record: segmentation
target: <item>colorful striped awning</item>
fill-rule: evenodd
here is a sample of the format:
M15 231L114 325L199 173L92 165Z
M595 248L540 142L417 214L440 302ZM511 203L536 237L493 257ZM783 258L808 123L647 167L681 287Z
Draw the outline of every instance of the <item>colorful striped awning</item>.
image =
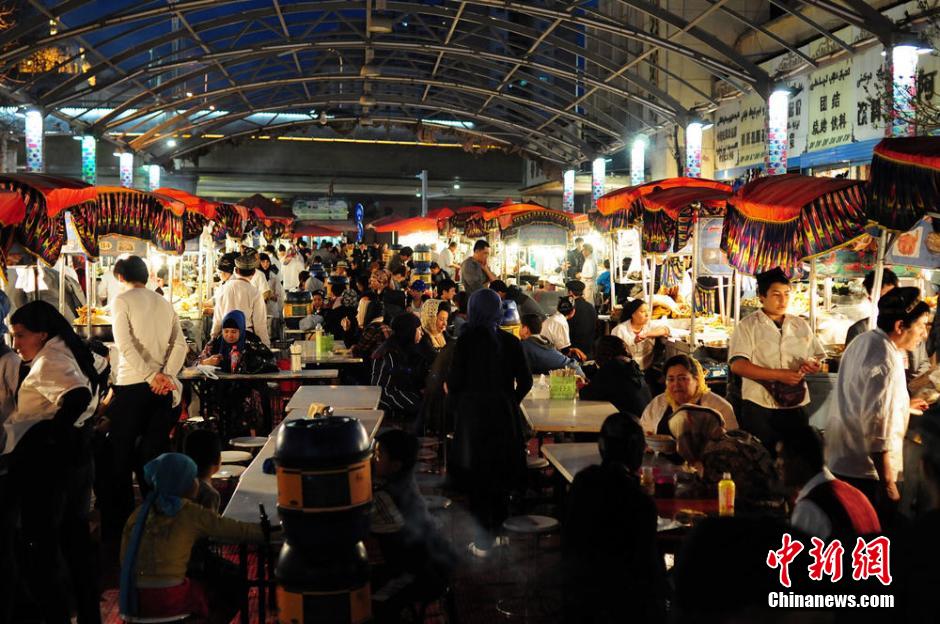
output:
M885 138L875 147L871 166L868 193L868 218L887 229L901 232L910 230L919 219L927 214L940 212L940 137Z

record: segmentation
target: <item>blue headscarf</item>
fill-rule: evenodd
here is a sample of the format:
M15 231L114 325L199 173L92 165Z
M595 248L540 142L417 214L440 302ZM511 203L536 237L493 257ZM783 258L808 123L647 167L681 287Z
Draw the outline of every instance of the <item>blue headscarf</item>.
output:
M484 327L488 329L496 329L502 317L502 300L496 292L488 288L483 288L472 293L469 299L468 306L468 320L467 322L469 327Z
M197 475L197 466L191 458L179 453L164 453L144 466L144 478L153 488L144 500L139 510L126 550L121 570L120 597L120 613L128 615L138 615L135 567L145 525L151 509L155 505L158 512L166 516L175 516L183 506L182 497L189 492Z
M6 294L0 289L0 334L7 334L9 330L6 324L6 318L12 307L12 303Z
M222 329L229 328L234 324L240 333L238 340L235 344L239 353L243 355L246 341L246 321L245 314L239 310L232 310L223 317ZM229 362L232 345L227 342L220 335L220 352L225 362Z

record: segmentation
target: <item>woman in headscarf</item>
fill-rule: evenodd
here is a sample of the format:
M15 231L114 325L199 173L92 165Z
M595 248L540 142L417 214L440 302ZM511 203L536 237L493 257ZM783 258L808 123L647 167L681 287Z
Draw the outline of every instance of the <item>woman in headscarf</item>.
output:
M618 336L608 335L600 338L597 344L595 359L598 369L591 378L589 383L580 389L579 397L584 400L609 401L622 412L633 413L642 409L650 402L650 392L641 372L630 356L626 346Z
M331 307L324 311L324 327L327 332L333 335L336 340L345 340L347 331L346 326L354 334L358 328L356 316L359 298L355 290L347 286L348 282L344 283L337 281L332 277L330 283L333 296L333 301Z
M698 476L696 498L712 497L717 495L717 486L724 473L730 473L736 487L736 500L746 504L778 499L773 487L778 477L773 461L761 442L754 436L742 430L726 431L723 416L717 411L706 406L684 405L677 409L668 420L668 430L676 440L678 454L694 469Z
M423 433L423 425L418 417L421 408L422 392L430 363L425 357L418 345L423 337L419 319L411 314L401 314L391 324L392 334L373 355L372 364L371 385L383 387L379 406L404 421L408 428L419 435Z
M731 405L723 398L712 393L707 386L704 371L700 363L695 359L680 353L666 361L664 367L666 391L655 397L643 411L640 423L646 433L669 435L668 424L669 416L682 405L689 404L705 406L714 409L722 415L728 430L738 429L738 424Z
M425 301L420 310L420 321L424 336L422 340L422 345L435 354L446 348L447 340L445 333L447 327L450 310L449 305L438 299L430 299Z
M196 464L188 456L177 453L164 453L144 466L144 477L153 489L131 516L124 528L121 546L120 614L146 618L160 618L189 613L196 617L208 618L214 622L229 622L237 612L237 606L229 603L210 604L205 587L185 576L193 546L198 539L209 538L238 543L263 541L264 535L260 525L226 519L192 501L199 487Z
M207 343L199 357L200 364L219 367L221 372L244 374L248 375L268 371L257 368L262 365L269 365L274 359L273 353L264 345L256 334L246 329L246 319L244 313L238 310L232 310L223 318L221 335ZM249 379L240 379L236 381L221 380L213 384L216 395L215 405L220 407L219 419L226 427L225 435L232 438L241 435L253 435L262 429L265 421L268 388L266 383L253 381Z
M481 289L472 294L469 301L468 320L456 344L453 361L447 381L449 402L456 416L453 461L453 468L469 494L471 511L480 530L468 548L474 556L486 557L493 545L496 531L508 515L508 495L525 477L525 442L520 404L532 386L532 377L519 340L511 334L500 330L498 324L502 315L501 300L495 290Z
M106 380L107 361L94 354L75 333L70 323L49 303L35 300L19 308L11 317L14 347L29 368L18 389L16 410L4 422L6 457L19 511L22 542L27 546L22 560L27 584L39 604L40 615L47 622L68 622L72 601L76 605L80 622L100 622L95 569L88 567L93 558L89 519L94 469L91 444L93 429L91 420ZM75 596L68 596L70 586Z
M430 299L421 307L421 322L424 336L420 345L426 358L432 361L424 386L423 421L431 433L443 435L445 431L446 400L445 383L453 358L455 342L447 337L446 330L451 309L449 303L438 299Z

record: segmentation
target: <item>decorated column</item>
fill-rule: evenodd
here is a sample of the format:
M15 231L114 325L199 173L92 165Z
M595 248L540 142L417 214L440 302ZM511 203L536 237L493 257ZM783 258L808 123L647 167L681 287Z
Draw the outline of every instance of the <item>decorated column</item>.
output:
M25 119L25 133L26 171L40 173L44 171L43 141L43 117L42 112L32 109L26 112Z
M82 180L91 185L97 184L97 165L96 156L97 141L94 136L86 135L81 137L81 174Z
M779 175L787 173L788 133L787 125L790 91L786 87L775 89L768 100L767 127L767 149L765 164L767 175Z
M916 129L916 125L913 121L914 117L914 101L916 94L916 74L919 51L918 46L907 44L893 46L892 51L892 92L894 113L891 128L891 136L895 137L914 136Z
M564 170L563 177L563 210L569 212L574 212L575 170L573 169Z
M645 152L647 144L647 140L644 136L639 136L634 139L631 150L630 161L630 168L631 186L643 184L645 180Z
M701 122L691 122L686 128L685 134L686 150L686 167L685 176L693 178L701 178L702 148L702 136L703 126Z
M598 199L605 193L606 161L604 157L597 157L592 163L592 208L596 208Z
M148 188L150 191L154 191L161 186L161 169L159 165L155 164L150 164L148 168Z
M134 157L132 153L126 152L122 152L119 156L119 164L120 180L121 186L128 188L132 188L133 184L133 163Z
M604 183L607 177L607 161L603 158L595 158L591 165L591 207L597 209L597 201L604 193Z

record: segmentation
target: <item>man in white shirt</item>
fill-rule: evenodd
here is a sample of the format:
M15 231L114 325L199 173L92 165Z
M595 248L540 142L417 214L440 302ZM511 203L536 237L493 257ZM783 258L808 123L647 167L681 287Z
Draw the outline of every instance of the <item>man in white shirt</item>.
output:
M775 454L776 442L784 429L808 424L808 415L803 408L810 403L809 391L804 381L804 375L818 372L826 355L824 348L806 321L797 316L786 313L790 294L790 281L778 267L757 276L759 298L764 308L744 318L733 331L729 346L729 360L732 373L742 378L742 405L738 420L742 429L758 437L771 454Z
M553 344L554 348L563 353L567 351L571 345L568 320L574 317L575 313L574 304L567 298L563 298L559 300L555 313L548 317L543 321L540 335L548 339Z
M881 528L876 511L862 492L845 482L836 478L825 465L823 453L823 442L819 432L809 426L786 430L777 444L777 472L784 487L797 493L790 520L793 527L812 537L817 537L825 541L835 538L845 541L854 537L881 533Z
M169 449L169 435L176 422L182 387L177 376L183 365L187 348L177 315L168 301L147 287L149 272L142 258L131 256L115 264L114 273L125 289L115 299L112 306L112 320L115 343L119 353L113 399L106 412L114 455L113 490L104 496L105 524L109 532L121 531L135 504L131 478L132 470L139 470L147 462ZM145 493L149 488L138 473L138 485Z
M270 345L267 323L267 316L265 304L261 293L251 284L251 280L256 271L257 259L255 255L239 255L235 261L235 267L236 275L224 284L219 293L217 304L214 311L212 328L210 334L213 339L222 333L222 322L226 314L233 310L238 310L244 313L246 320L246 330L254 332L265 345Z
M598 274L596 261L593 255L593 247L589 244L584 244L581 251L584 259L581 269L578 274L578 279L585 284L585 288L583 296L588 303L594 304L594 294L596 286L596 279Z
M457 248L457 242L452 241L438 254L438 264L441 269L454 276L454 271L460 267L456 263L456 259L455 255Z
M903 446L911 409L924 409L927 403L920 399L911 399L908 392L903 357L904 352L913 350L926 338L929 306L919 299L919 290L915 288L895 288L878 302L877 329L858 335L844 352L835 389L832 395L826 431L826 451L828 463L833 473L862 491L872 501L886 529L890 528L893 512L900 498L898 483L903 480Z

